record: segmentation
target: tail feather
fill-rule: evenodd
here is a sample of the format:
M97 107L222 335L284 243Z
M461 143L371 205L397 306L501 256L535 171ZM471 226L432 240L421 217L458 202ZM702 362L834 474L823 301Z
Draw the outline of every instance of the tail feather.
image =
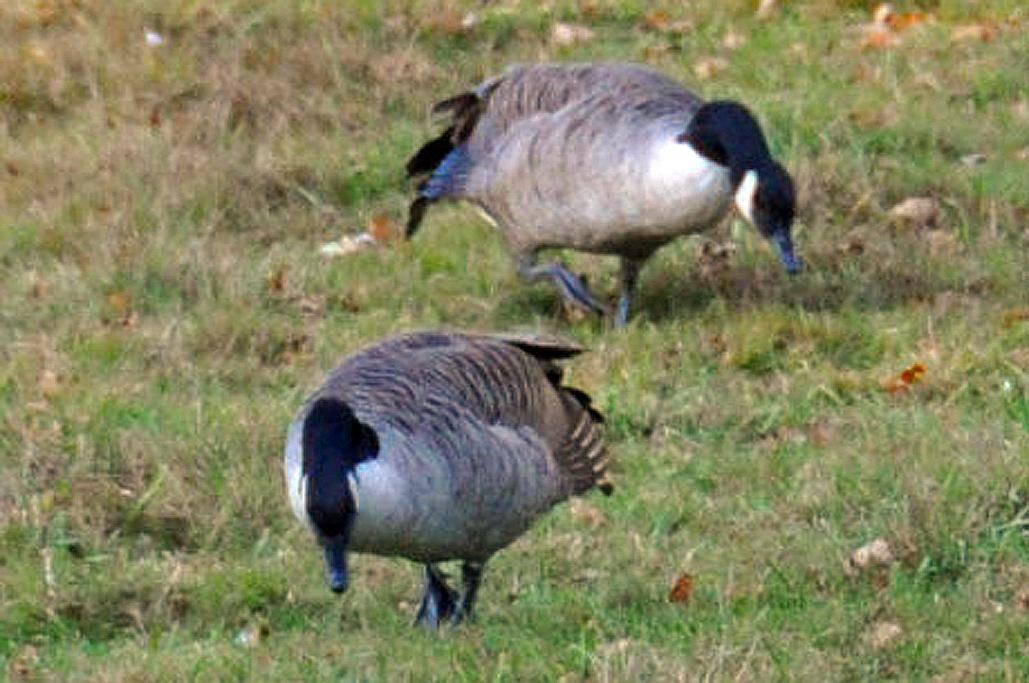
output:
M560 387L568 413L573 416L574 426L569 432L564 443L555 454L557 460L572 480L574 494L582 494L595 486L606 495L610 495L614 488L607 475L608 456L603 437L603 416L592 407L589 396L582 391L568 387Z

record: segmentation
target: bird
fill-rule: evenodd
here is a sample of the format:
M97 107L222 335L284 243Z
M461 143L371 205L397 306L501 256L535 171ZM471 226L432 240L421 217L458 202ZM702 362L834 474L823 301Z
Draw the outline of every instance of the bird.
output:
M729 100L705 101L670 77L643 65L619 63L515 65L472 89L439 102L432 109L433 115L450 117L444 132L422 145L406 164L407 176L417 181L406 224L406 238L414 237L430 206L444 199L472 202L502 233L524 279L552 281L567 303L603 315L611 311L593 295L584 279L558 262L539 264L539 251L550 248L565 248L620 257L620 296L613 323L622 327L628 322L641 267L657 249L679 236L702 231L718 223L733 203L744 217L776 246L783 266L792 276L804 267L794 251L791 230L796 208L795 187L787 170L773 158L755 115L742 103Z
M292 511L322 547L330 590L342 594L349 586L348 555L353 552L402 557L424 565L425 587L415 623L430 629L459 624L472 614L485 563L498 551L523 534L537 518L562 501L596 488L608 495L612 492L602 418L585 392L562 384L561 360L578 355L584 348L558 337L483 334L432 330L391 336L344 359L305 402L288 429L284 454L285 479ZM460 560L462 592L452 590L438 563Z

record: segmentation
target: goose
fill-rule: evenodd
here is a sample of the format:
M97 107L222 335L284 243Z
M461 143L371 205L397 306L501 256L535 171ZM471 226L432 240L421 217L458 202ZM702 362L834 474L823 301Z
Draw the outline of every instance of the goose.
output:
M789 173L772 156L757 120L742 103L722 100L706 102L664 74L638 64L600 63L515 65L473 89L436 103L432 113L451 117L446 131L424 144L406 163L408 177L420 180L409 208L406 237L415 235L429 207L440 200L466 200L479 208L504 236L522 277L530 281L551 280L568 303L603 315L607 310L582 279L557 262L538 264L538 254L543 249L559 247L620 257L620 298L614 322L618 327L627 324L641 267L658 248L681 235L700 232L716 224L734 202L741 214L776 246L783 266L792 275L803 269L790 237L795 210L795 190Z
M425 565L425 587L415 624L434 629L445 623L458 624L471 615L485 563L497 552L525 532L536 518L566 499L595 488L611 494L601 417L584 392L561 384L562 370L556 362L579 354L584 349L562 339L427 331L388 338L345 359L307 400L289 427L284 456L285 478L293 513L314 535L323 550L330 590L340 594L349 587L348 552L404 557ZM438 562L461 560L462 594L450 589Z

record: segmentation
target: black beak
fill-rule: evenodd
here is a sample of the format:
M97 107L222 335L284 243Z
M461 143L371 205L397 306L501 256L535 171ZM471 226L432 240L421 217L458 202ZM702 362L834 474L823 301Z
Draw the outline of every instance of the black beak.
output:
M788 228L778 228L772 235L772 239L779 253L780 259L787 272L791 275L795 275L801 271L804 267L803 262L795 255L792 240L789 233Z
M349 579L347 567L346 544L346 538L341 535L324 540L324 551L326 563L328 582L331 590L338 594L347 590L349 583Z

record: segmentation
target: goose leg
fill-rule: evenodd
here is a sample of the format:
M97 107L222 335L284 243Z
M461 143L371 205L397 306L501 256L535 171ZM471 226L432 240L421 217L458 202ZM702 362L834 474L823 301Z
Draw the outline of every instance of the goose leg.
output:
M451 623L456 626L463 621L471 618L484 567L484 564L473 562L463 562L462 567L462 585L463 589L461 597L456 609L451 616Z
M451 618L456 608L455 604L456 594L446 583L444 575L434 564L425 564L426 586L422 601L415 622L415 626L422 626L430 630L436 630L441 623Z
M635 294L639 273L644 261L622 257L620 261L620 270L621 292L616 317L614 323L615 327L622 327L627 324L630 313L632 300Z
M558 263L552 263L541 265L536 264L536 254L518 256L518 269L521 276L530 281L549 279L553 281L564 299L570 303L588 311L603 315L607 314L607 308L595 298L582 278L569 271Z

